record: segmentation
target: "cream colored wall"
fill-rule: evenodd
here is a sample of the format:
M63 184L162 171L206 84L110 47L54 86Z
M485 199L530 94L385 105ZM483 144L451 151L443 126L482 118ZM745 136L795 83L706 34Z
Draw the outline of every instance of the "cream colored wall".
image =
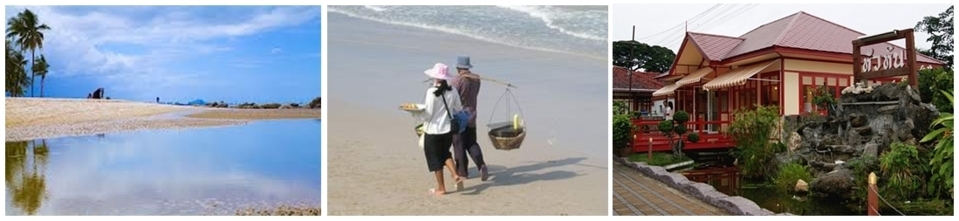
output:
M825 62L812 61L789 59L785 59L785 69L791 71L803 71L823 73L842 74L852 75L853 70L851 64L845 64Z
M783 103L784 109L784 115L795 115L799 114L800 109L798 100L800 98L799 94L800 89L799 87L800 83L799 74L795 72L785 72L784 75L783 93L784 93Z

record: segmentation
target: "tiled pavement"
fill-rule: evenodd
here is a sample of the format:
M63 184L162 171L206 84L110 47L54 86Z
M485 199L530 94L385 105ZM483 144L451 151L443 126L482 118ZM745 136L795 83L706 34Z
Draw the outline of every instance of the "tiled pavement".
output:
M620 215L728 215L728 213L709 204L687 195L645 175L635 170L625 166L617 162L614 162L613 203L613 215Z

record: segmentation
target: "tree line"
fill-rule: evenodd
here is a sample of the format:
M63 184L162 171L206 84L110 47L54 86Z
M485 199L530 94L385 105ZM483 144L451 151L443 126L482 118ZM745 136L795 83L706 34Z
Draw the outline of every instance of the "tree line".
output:
M43 90L45 79L50 67L43 54L44 32L52 29L48 26L40 22L38 16L30 10L26 9L15 16L8 19L5 43L5 73L6 79L5 81L6 95L13 97L22 97L26 95L26 91L29 86L30 96L35 96L34 91L34 83L36 78L40 76L40 97L44 96ZM27 55L29 55L29 70L28 65ZM37 56L38 49L41 53Z

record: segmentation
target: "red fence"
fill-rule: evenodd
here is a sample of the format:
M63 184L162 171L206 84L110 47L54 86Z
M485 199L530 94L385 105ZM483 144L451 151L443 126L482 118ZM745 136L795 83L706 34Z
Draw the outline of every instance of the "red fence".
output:
M727 149L735 147L735 143L732 138L721 132L711 132L707 129L709 124L716 128L712 131L716 131L729 125L730 121L695 121L684 123L689 130L686 135L692 133L698 133L700 137L699 142L695 143L688 142L687 135L682 138L687 141L683 150L698 150L721 149ZM670 151L669 140L658 129L659 120L642 120L634 119L633 123L638 128L634 135L634 140L632 148L633 152L647 152L651 147L653 152L666 151ZM674 140L676 139L674 134Z

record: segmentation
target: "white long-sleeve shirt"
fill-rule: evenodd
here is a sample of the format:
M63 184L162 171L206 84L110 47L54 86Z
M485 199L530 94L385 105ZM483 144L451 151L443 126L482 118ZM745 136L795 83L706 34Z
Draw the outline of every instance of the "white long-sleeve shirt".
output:
M441 96L435 96L434 93L437 89L436 87L430 87L426 92L425 100L423 104L425 106L424 111L414 113L414 117L415 117L424 122L424 130L426 134L436 135L450 132L451 122L450 115L448 115L442 99L444 95L450 112L456 113L462 110L462 106L459 95L455 88L445 93Z

